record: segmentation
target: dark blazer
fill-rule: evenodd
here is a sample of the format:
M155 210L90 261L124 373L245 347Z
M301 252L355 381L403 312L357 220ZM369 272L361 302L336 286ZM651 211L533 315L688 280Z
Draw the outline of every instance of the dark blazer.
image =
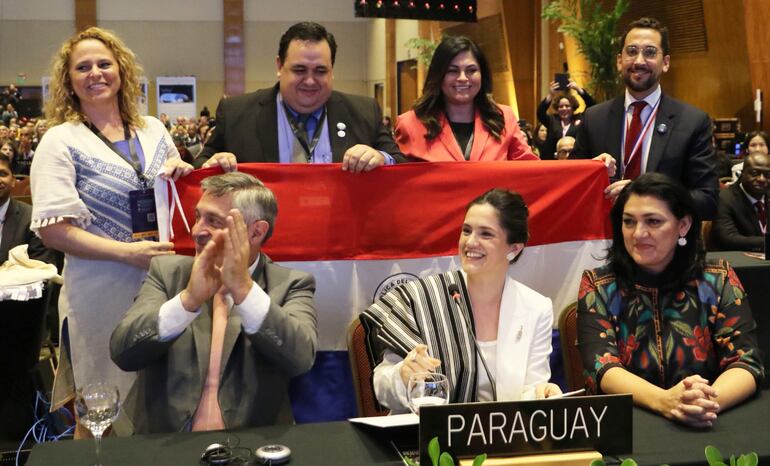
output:
M274 87L239 96L231 97L221 100L216 111L216 126L210 138L194 162L194 167L199 167L216 152L233 152L239 163L252 162L279 162L278 121L276 98L279 89L277 83ZM349 148L357 144L364 144L388 153L398 162L405 161L388 128L382 124L382 115L377 102L370 98L333 91L326 105L330 141L334 162L341 162L344 154ZM346 137L338 137L336 125L341 122L346 125Z
M740 187L740 182L737 182L727 188L720 191L718 203L717 217L713 225L712 232L716 244L721 250L755 251L760 252L764 250L764 238L759 225L756 210Z
M52 252L44 246L42 242L30 229L32 207L29 205L11 198L8 208L5 221L0 239L0 264L4 263L8 258L9 250L21 244L28 244L28 254L30 258L39 260L50 263L55 263Z
M714 151L711 140L712 126L710 118L703 111L663 94L655 121L649 154L645 171L663 173L681 181L694 197L697 211L703 220L713 219L716 214L719 187L715 169ZM573 157L578 158L591 158L602 153L608 153L615 157L620 175L622 164L622 150L623 126L625 122L624 103L624 95L589 108L584 112L582 123L577 128L577 134ZM666 130L660 130L663 123Z
M192 418L199 402L208 368L211 336L211 302L206 303L194 321L176 338L161 342L158 333L158 316L161 305L181 292L188 283L194 258L186 256L155 257L135 302L113 332L110 343L111 358L124 371L138 371L138 376L123 405L136 433L174 432L183 430ZM225 333L218 397L226 428L250 427L275 424L280 415L288 414L288 383L290 378L305 372L313 366L317 337L316 315L313 300L315 281L311 274L275 265L263 254L252 278L272 298L268 313L258 332L250 336L243 331L239 314L231 309Z
M538 106L537 111L538 121L547 128L547 136L542 146L540 156L541 160L554 160L557 142L562 138L562 129L561 120L557 114L548 114L548 109L554 100L542 99ZM573 114L571 125L564 136L576 137L577 132L577 128L582 122L582 113ZM577 93L584 101L586 109L596 104L595 100L585 89L583 94ZM554 98L561 99L562 95Z

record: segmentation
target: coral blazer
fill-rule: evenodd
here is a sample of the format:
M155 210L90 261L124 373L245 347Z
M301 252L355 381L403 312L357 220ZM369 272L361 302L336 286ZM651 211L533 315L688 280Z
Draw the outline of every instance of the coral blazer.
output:
M432 140L425 139L426 129L412 109L398 117L395 129L395 139L404 155L422 161L466 161L453 133L445 115L440 116L441 131L437 137ZM483 125L480 113L476 111L475 118L474 137L469 161L535 160L539 159L532 151L525 136L519 127L512 109L508 106L498 105L504 116L505 128L500 140L495 139Z

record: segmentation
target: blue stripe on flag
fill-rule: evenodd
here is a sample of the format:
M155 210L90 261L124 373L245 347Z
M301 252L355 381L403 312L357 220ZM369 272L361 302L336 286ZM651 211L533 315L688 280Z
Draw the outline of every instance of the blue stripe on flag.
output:
M352 375L347 351L318 351L316 355L316 360L312 369L307 373L292 379L290 387L290 397L294 416L297 423L336 421L358 416L354 391L352 383ZM553 350L550 357L551 375L551 381L559 385L562 390L566 390L565 377L559 335L559 331L554 329L552 335Z
M314 367L307 373L292 379L289 390L293 414L297 423L320 422L342 420L358 416L354 391L352 383L352 375L347 351L318 351L316 355Z

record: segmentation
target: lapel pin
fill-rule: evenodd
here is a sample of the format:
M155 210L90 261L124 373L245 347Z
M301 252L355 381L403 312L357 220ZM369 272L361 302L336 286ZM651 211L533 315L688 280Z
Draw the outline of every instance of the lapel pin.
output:
M336 126L338 130L345 130L346 128L346 124L342 122L338 122Z
M341 138L345 137L346 136L346 132L342 130L340 130L337 132L337 136Z
M666 133L668 129L666 124L662 123L658 125L656 129L659 134L664 134Z
M523 325L520 325L520 327L518 331L516 336L516 340L517 342L521 340L523 332Z

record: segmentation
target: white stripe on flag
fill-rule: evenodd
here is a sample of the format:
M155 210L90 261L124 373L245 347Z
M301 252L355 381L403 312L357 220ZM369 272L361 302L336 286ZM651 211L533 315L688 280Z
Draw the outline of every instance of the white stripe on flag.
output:
M346 330L349 324L358 314L372 303L378 288L382 291L389 278L397 284L399 279L408 279L460 268L458 256L443 256L441 257L414 259L316 261L281 262L285 266L306 271L315 276L317 289L315 295L319 334L318 351L346 350ZM609 240L604 240L566 242L527 247L519 260L510 269L511 276L553 300L555 324L562 309L576 300L581 276L584 270L601 265Z

